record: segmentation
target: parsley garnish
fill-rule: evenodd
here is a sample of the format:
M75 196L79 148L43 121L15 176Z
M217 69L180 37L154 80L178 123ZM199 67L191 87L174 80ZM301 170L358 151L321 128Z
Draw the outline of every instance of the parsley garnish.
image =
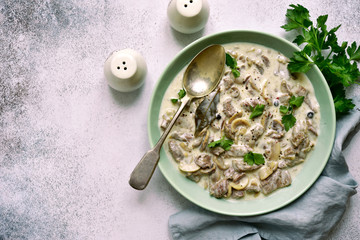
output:
M293 116L293 112L295 108L297 108L301 106L304 100L304 96L300 96L298 97L292 96L289 101L289 107L287 107L283 105L280 106L280 109L279 109L282 114L286 114L282 117L282 122L284 125L286 131L287 131L294 126L296 122L296 118Z
M296 107L297 107L297 108L301 106L304 100L304 96L300 96L298 97L292 96L289 101L289 105L293 107L293 108Z
M181 98L185 97L186 93L187 92L183 89L180 89L178 93L179 99L183 99Z
M326 79L334 98L334 103L337 114L345 113L354 108L356 106L352 103L352 99L347 99L345 95L345 88L353 84L359 83L360 72L355 61L360 61L360 48L355 41L348 47L348 42L343 42L339 46L335 32L340 28L341 24L329 30L328 31L326 23L328 15L323 15L318 17L315 25L310 19L309 11L304 7L299 4L294 6L293 3L287 11L286 15L288 23L280 27L288 31L300 29L302 34L298 35L293 42L300 46L304 46L302 51L295 52L288 65L289 72L307 72L314 64L318 66Z
M224 135L221 139L210 143L208 145L209 148L213 148L219 146L223 148L223 149L227 151L230 150L231 146L233 143L233 141L229 139L225 139Z
M226 54L226 65L230 67L233 74L235 78L239 77L240 76L240 72L237 69L237 64L236 60L231 57L232 56L227 53Z
M257 165L264 164L265 162L263 155L258 153L254 153L250 151L250 152L245 155L244 158L244 162L248 163L249 165L253 165L255 163Z
M296 118L291 114L287 114L282 117L282 122L284 125L286 131L287 131L294 126L296 122Z
M252 112L250 116L250 119L252 119L258 116L262 115L262 114L264 110L265 105L261 104L260 105L258 104L254 107L256 108L253 108L251 107Z
M185 97L186 93L187 92L183 89L180 89L178 93L178 98L174 98L170 99L173 104L174 102L174 104L178 102L178 101L184 97Z
M281 110L279 111L283 114L285 114L289 111L288 107L287 107L283 105L281 105L279 109Z

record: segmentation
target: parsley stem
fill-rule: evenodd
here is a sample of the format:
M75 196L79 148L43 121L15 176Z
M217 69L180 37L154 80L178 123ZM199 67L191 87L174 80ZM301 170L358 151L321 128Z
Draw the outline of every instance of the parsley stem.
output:
M322 54L320 45L319 44L317 37L314 38L315 43L314 46L316 49L318 53L318 55L321 55ZM314 27L311 27L311 30L314 36L317 36L316 32Z
M333 52L333 49L332 48L326 59L327 61ZM321 70L322 70L322 69L321 68Z

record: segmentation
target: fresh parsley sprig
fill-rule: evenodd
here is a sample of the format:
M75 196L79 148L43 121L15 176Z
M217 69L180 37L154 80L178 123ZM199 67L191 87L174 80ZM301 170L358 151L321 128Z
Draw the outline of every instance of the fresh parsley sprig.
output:
M174 104L181 100L184 96L185 98L186 92L184 89L180 89L178 93L178 98L174 98L170 99L173 104L174 102Z
M283 105L281 105L279 109L280 111L280 113L285 114L282 118L282 122L284 125L286 131L287 131L294 126L296 122L296 118L293 116L293 112L295 108L299 108L302 104L304 100L304 96L297 96L299 97L292 96L289 101L289 106L287 107Z
M240 73L237 68L237 63L236 59L232 58L232 56L227 53L226 54L226 65L229 66L235 78L236 78L240 76Z
M251 116L250 114L250 119L252 119L258 116L262 115L263 111L264 111L265 105L261 104L260 105L258 104L254 107L256 108L254 108L250 106L250 107L252 111Z
M231 146L233 143L233 141L229 139L225 139L225 136L223 136L220 140L214 141L208 144L209 149L210 148L213 148L219 146L223 148L223 149L227 151L230 150Z
M280 26L287 31L300 30L300 35L297 36L293 42L300 46L303 45L303 50L295 52L288 65L289 72L307 72L313 65L317 65L326 79L332 93L334 100L335 109L338 114L346 113L355 107L351 99L347 99L345 95L345 88L353 84L359 84L360 72L355 61L360 61L360 48L355 41L349 47L347 42L343 42L339 46L337 37L335 33L339 29L341 24L329 30L327 28L326 22L329 15L322 15L318 17L315 25L310 19L310 15L308 9L299 4L295 5L291 4L286 14L287 24Z
M260 165L265 163L265 160L262 154L258 153L254 153L250 151L250 152L245 155L244 158L244 162L248 163L249 165L253 165L255 163L256 165Z

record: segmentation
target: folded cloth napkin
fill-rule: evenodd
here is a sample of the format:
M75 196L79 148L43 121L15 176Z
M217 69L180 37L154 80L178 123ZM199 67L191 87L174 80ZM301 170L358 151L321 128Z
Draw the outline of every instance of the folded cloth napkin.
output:
M321 175L311 188L303 195L295 201L285 207L273 212L263 215L248 217L234 217L217 214L195 206L190 209L185 210L171 216L169 220L169 228L174 240L203 239L244 239L248 240L269 239L321 239L326 237L330 231L341 218L346 208L347 203L350 197L356 193L357 183L349 172L345 159L342 152L343 144L349 133L353 131L360 121L360 111L354 109L351 113L338 119L336 126L336 137L331 155L327 164ZM360 98L354 100L355 104L359 107Z

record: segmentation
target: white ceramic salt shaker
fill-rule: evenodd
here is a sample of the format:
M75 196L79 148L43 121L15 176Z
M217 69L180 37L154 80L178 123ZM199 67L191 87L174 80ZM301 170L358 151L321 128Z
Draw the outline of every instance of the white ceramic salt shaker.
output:
M209 16L209 5L207 0L171 0L168 6L167 13L170 24L174 29L182 33L191 34L200 31L206 24L208 20Z
M123 92L129 92L135 90L141 86L144 82L144 78L146 74L147 70L146 62L140 53L132 49L124 49L119 51L115 51L109 56L105 62L104 67L104 73L109 85L116 90Z

